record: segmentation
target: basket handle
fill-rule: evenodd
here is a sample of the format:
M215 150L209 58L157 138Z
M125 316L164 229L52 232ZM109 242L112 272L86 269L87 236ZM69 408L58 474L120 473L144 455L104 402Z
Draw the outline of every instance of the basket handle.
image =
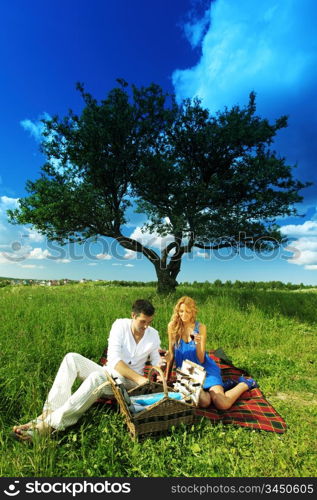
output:
M164 394L165 397L168 397L168 389L166 380L163 372L160 367L154 366L150 369L148 376L148 379L150 383L151 379L152 372L157 371L159 374L161 378L163 384Z

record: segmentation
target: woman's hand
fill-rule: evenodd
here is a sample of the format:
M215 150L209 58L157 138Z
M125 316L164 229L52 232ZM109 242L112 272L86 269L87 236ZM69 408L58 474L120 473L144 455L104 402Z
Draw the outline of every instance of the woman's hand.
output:
M195 334L194 341L196 345L200 345L202 340L202 336L199 332L196 336Z
M205 325L201 324L200 323L199 333L195 336L196 350L196 354L198 359L200 363L203 363L205 358L206 338L206 329Z

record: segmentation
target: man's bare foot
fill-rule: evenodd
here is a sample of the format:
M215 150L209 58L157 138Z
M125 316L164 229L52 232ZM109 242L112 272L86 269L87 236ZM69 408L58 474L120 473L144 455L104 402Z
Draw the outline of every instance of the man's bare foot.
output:
M25 424L12 426L14 427L12 428L14 432L19 433L28 429L32 426L32 421L29 422Z
M29 423L22 426L16 431L14 431L14 435L18 440L25 441L31 441L36 435L38 436L42 436L49 435L54 429L46 423L45 422L40 420L38 423L32 422L31 421L31 425L23 429L20 428L29 425Z
M35 425L42 422L51 412L52 414L52 410L46 410L34 420L22 425L13 426L13 432L15 432L19 434L21 434Z

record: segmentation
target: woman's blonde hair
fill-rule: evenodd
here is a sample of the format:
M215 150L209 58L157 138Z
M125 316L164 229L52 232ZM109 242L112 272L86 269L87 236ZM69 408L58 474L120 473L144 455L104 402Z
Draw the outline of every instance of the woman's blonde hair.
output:
M184 328L183 323L179 315L179 309L183 303L191 312L191 318L195 323L197 311L198 311L195 301L191 298L187 296L184 296L179 299L174 308L172 316L169 325L169 331L171 332L172 336L173 343L178 344L180 341L184 332Z

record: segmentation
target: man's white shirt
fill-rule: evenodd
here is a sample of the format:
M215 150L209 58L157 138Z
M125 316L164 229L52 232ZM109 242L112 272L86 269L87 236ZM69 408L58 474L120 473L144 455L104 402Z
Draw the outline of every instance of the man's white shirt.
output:
M131 369L142 375L145 363L149 357L152 365L156 366L160 364L161 358L159 354L160 342L158 331L152 327L147 327L141 340L137 344L132 333L132 319L124 318L122 319L117 319L113 324L109 335L108 344L108 351L107 356L108 360L107 367L114 369L117 363L121 360L125 362Z

